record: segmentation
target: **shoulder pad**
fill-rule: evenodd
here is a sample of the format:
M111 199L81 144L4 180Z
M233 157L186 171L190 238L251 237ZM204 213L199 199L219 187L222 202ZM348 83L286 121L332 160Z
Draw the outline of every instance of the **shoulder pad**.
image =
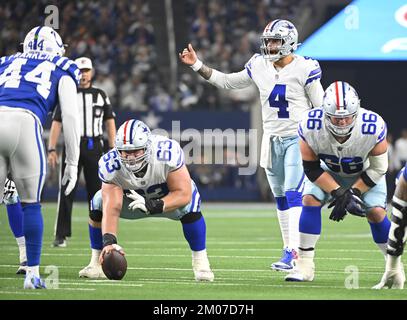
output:
M72 77L76 84L79 85L80 75L80 71L79 69L73 60L68 59L67 57L63 57L55 56L53 59L53 63L60 69L67 73L68 75Z
M99 178L104 182L107 183L111 183L115 177L117 173L121 168L121 164L118 153L114 148L107 153L102 156L99 160L98 165L99 166L98 171Z

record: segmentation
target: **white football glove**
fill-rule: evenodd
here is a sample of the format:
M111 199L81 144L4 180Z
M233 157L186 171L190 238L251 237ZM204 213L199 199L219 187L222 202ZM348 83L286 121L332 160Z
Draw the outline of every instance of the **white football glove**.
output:
M76 184L77 178L78 167L75 165L66 164L65 170L64 171L64 175L61 182L64 187L66 184L65 192L65 196L69 195L74 188Z
M148 213L145 203L145 198L143 197L133 190L130 190L130 194L127 194L127 197L133 200L128 206L129 210L136 211L134 210L138 209L146 213Z
M401 269L394 269L387 271L384 273L380 282L371 289L403 289L404 287L404 283L406 279L405 277L404 270L400 268Z

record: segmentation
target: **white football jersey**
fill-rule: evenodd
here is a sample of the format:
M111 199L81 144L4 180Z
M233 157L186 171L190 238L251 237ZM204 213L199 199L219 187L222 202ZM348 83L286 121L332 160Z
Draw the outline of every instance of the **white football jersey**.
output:
M294 60L279 71L276 70L273 64L268 62L259 54L255 54L245 65L248 74L258 87L259 91L262 108L263 130L266 135L285 137L296 136L297 132L298 124L302 119L307 111L313 107L322 107L323 89L319 82L322 74L318 61L298 55L293 55ZM317 84L318 87L314 90L307 90L307 87Z
M117 151L113 149L100 158L99 163L99 177L103 182L115 184L123 189L125 194L129 190L134 190L147 199L156 199L161 198L168 194L167 177L169 173L178 169L184 165L184 152L177 141L158 135L151 135L151 154L148 166L145 175L141 178L137 177L122 165ZM191 179L192 187L192 197L191 201L187 206L177 209L183 212L200 212L200 196L195 184Z
M360 175L365 170L369 167L369 154L376 144L382 141L386 138L387 128L385 123L381 116L374 112L360 107L357 117L355 125L349 138L343 143L339 143L334 137L325 124L325 116L322 108L317 108L308 112L307 116L303 119L298 128L298 134L310 147L314 152L325 164L329 170L334 172L339 175L344 177Z

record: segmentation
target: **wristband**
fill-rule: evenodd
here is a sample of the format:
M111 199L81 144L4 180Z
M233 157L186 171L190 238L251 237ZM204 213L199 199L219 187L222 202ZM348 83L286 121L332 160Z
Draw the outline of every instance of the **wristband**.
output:
M193 71L197 72L203 65L203 62L197 58L196 62L192 65L189 67L191 67Z
M117 239L115 235L109 233L105 233L103 236L103 247L105 247L109 245L117 244Z

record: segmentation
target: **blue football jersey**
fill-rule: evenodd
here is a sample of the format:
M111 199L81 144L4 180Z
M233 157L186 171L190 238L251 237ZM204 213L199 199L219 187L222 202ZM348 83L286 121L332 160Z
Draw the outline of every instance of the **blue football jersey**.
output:
M44 53L17 53L13 55L0 58L0 105L19 108L27 109L34 113L40 120L43 125L48 113L53 111L58 101L58 83L62 76L67 75L73 78L76 84L79 85L80 71L73 61L65 57L55 56Z

